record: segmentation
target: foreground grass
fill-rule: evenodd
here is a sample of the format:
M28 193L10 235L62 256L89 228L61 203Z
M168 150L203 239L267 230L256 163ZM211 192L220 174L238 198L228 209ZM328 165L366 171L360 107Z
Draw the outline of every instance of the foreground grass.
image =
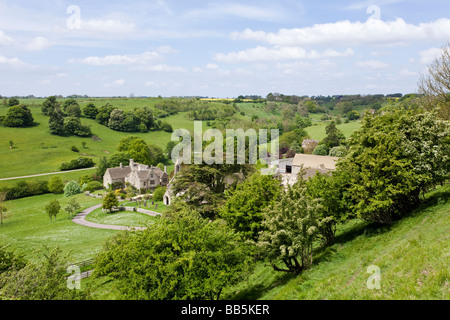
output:
M273 271L271 267L260 263L248 280L232 288L228 288L226 298L232 299L316 300L327 299L383 299L390 300L431 299L448 300L450 296L449 276L450 254L450 184L429 194L427 202L409 216L388 227L376 227L359 220L350 221L341 227L338 233L337 243L330 247L317 253L314 264L311 268L296 276ZM372 265L378 266L381 272L380 289L368 289L367 282L371 274L367 272L367 268Z

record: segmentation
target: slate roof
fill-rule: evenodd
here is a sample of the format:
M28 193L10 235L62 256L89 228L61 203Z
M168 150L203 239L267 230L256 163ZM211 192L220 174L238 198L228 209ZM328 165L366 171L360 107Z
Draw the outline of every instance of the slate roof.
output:
M324 156L305 154L296 154L292 163L292 166L299 166L303 165L304 168L314 168L319 169L336 170L336 163L339 158L337 157Z
M128 167L124 167L108 168L106 172L110 174L111 179L115 180L118 179L122 179L126 177L131 171L131 168L127 166Z

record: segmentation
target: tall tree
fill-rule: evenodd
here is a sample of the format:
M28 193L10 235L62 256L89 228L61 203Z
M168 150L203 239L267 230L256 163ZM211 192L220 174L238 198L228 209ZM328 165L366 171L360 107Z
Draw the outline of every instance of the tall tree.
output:
M99 112L97 108L93 103L88 103L83 109L83 114L88 118L95 119L97 115Z
M57 199L51 201L44 207L45 211L50 218L51 222L53 218L55 219L61 208L60 204L59 203Z
M55 108L50 110L49 113L49 129L51 134L60 135L64 135L65 131L64 130L64 116L62 112L59 107L55 107Z
M41 111L46 115L50 115L50 114L55 108L60 106L60 105L55 96L51 96L47 98L46 99L42 104Z
M279 180L270 175L262 175L258 170L245 181L237 185L235 189L226 191L226 195L227 199L225 205L220 210L220 216L232 227L236 230L243 233L244 237L251 239L256 240L261 229L262 211L267 207L277 201L281 191L281 184Z
M435 115L428 113L424 114L416 109L411 110L385 109L382 115L366 115L361 128L355 132L350 140L350 148L349 153L338 165L338 170L346 170L349 174L349 184L348 192L351 196L351 207L354 214L361 218L374 222L389 224L411 212L420 202L420 194L424 193L431 187L448 179L450 170L450 127L448 123L437 120Z
M225 202L225 190L239 181L243 181L248 174L253 171L252 165L226 164L213 164L209 165L204 163L202 164L194 164L185 166L177 175L172 184L173 194L181 194L178 198L183 200L188 206L199 211L204 217L215 218L219 209Z
M450 118L450 42L448 42L442 49L441 55L435 59L433 63L429 65L426 73L422 75L419 84L419 93L424 95L423 100L424 105L427 110L437 110L438 114L442 119L449 120Z
M335 123L336 122L332 121L326 127L326 136L321 142L321 144L324 144L327 148L328 152L331 148L336 147L344 143L345 141L345 137L343 133L337 128Z

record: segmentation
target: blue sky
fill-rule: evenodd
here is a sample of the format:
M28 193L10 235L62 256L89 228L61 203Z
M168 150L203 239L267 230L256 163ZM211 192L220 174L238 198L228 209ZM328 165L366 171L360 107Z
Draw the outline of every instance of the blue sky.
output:
M284 1L209 1L199 0L185 1L165 0L135 1L0 1L0 94L7 96L31 94L37 96L84 94L91 96L188 96L233 97L250 94L265 96L270 92L301 95L370 94L408 93L416 91L419 78L450 38L450 0L418 1L414 0Z

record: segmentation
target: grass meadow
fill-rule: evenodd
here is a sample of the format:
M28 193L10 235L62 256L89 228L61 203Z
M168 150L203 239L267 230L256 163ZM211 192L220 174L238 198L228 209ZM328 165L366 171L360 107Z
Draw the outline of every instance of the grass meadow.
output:
M10 249L14 249L18 253L24 254L27 259L35 260L41 256L41 251L44 244L51 248L58 246L65 252L71 252L71 256L74 261L86 260L94 257L96 253L100 250L104 241L118 231L99 229L86 227L73 223L68 215L61 211L52 222L49 217L45 212L44 208L48 202L55 199L59 201L62 208L71 199L62 195L46 194L47 195L34 196L5 202L4 205L8 210L9 216L0 226L0 245L10 245ZM81 206L80 211L97 204L101 203L101 199L94 198L80 194L74 196Z
M92 157L96 163L99 157L106 156L116 151L120 139L129 136L137 136L143 138L147 143L159 146L164 150L171 137L171 133L159 131L144 133L133 133L117 132L99 124L95 120L82 118L82 122L91 126L93 134L99 137L101 141L73 136L65 137L56 136L49 133L48 122L48 117L42 114L39 105L30 106L36 125L28 128L8 128L0 125L0 178L14 177L59 171L60 164L81 156ZM193 122L186 117L186 113L179 113L162 120L171 123L174 129L183 128L193 130ZM8 107L0 106L0 115L5 115ZM129 108L135 107L141 101L137 99ZM74 152L70 149L75 145L81 152ZM13 149L8 148L10 140L14 142ZM82 148L82 142L86 142L86 148ZM100 106L107 101L102 101L96 106Z
M105 212L100 208L91 212L86 218L87 221L96 222L94 223L113 225L132 227L141 227L149 225L155 222L158 217L149 216L149 215L137 212L123 211L110 212Z

